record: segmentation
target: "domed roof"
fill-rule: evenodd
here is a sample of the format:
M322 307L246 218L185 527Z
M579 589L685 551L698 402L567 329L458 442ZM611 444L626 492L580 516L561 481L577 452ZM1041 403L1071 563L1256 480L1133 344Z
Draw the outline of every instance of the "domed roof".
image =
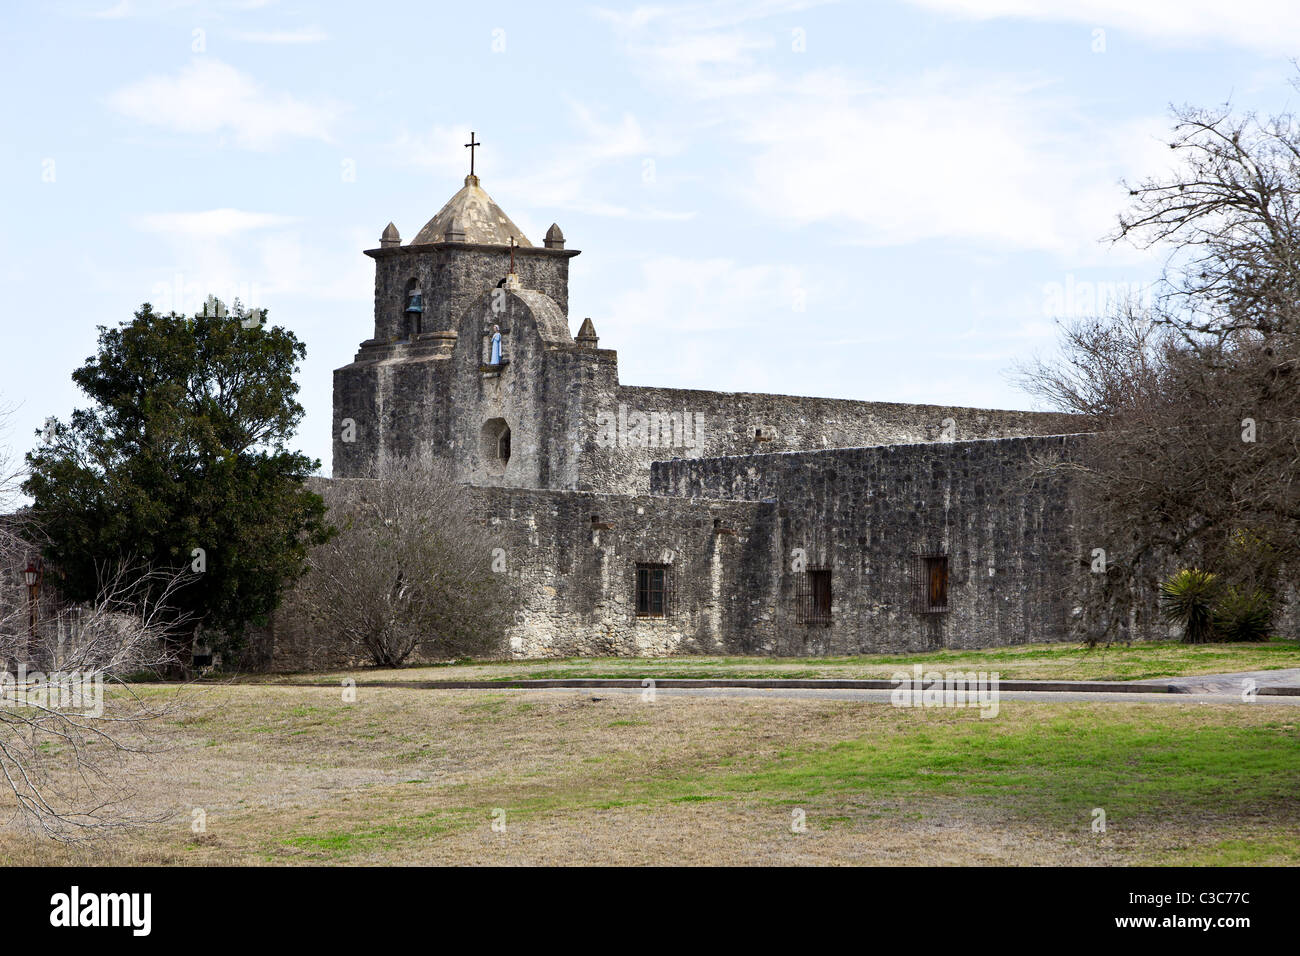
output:
M518 227L480 186L478 176L471 174L465 178L465 184L417 234L410 245L418 245L448 241L447 234L454 224L455 240L478 244L509 245L512 236L519 247L533 247Z

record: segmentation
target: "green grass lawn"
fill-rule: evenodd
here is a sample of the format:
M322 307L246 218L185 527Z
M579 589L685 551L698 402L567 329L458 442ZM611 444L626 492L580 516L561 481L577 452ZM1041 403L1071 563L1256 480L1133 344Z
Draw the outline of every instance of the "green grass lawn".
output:
M1076 644L1038 644L975 650L942 650L929 653L802 658L685 656L662 658L585 658L466 662L387 669L361 668L355 670L283 675L252 675L239 679L252 681L333 682L349 676L361 683L369 681L497 680L560 678L735 678L887 678L918 663L928 668L997 671L1003 679L1133 680L1300 667L1300 641L1274 640L1266 643L1186 645L1166 642L1091 648Z

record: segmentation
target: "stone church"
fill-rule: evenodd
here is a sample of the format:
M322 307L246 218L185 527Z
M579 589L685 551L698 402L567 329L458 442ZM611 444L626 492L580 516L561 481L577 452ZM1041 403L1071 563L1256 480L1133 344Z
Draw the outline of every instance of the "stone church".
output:
M1075 437L1068 415L625 385L620 382L617 351L601 347L596 325L568 315L571 250L557 224L535 246L471 175L409 243L390 222L370 256L375 264L374 329L349 364L334 371L333 477L365 477L391 457L425 451L448 459L484 514L522 598L509 646L516 656L706 653L843 654L1055 640L1070 636L1070 581L1080 573L1066 493L1034 463L1069 453Z

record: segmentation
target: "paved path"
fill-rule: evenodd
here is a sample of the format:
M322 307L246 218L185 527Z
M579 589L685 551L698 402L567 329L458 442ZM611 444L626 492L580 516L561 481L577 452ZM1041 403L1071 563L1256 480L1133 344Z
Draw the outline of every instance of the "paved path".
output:
M1167 686L1169 692L1181 694L1207 694L1240 695L1246 687L1246 680L1254 681L1255 688L1274 687L1300 687L1300 668L1277 670L1254 671L1143 680L1134 683L1149 685Z
M1300 668L1120 682L1019 680L1001 680L999 686L999 700L1051 701L1149 702L1169 704L1210 703L1248 706L1261 705L1300 706ZM669 678L656 680L656 694L717 697L769 697L890 702L893 698L895 683L887 679L693 679ZM559 692L592 696L642 694L642 680L631 678L575 678L571 679L440 681L360 680L357 686L428 690L467 690L512 692ZM338 687L336 683L265 683L259 686ZM1251 680L1256 694L1244 695Z
M1071 702L1092 701L1116 703L1155 703L1175 705L1206 704L1249 706L1300 706L1300 696L1259 696L1249 703L1242 700L1239 692L1232 695L1157 692L1153 693L1109 693L1034 691L999 691L999 701ZM731 697L842 700L889 703L892 691L843 689L825 690L801 688L743 688L710 687L706 688L656 688L656 696ZM531 688L505 687L496 690L511 693L541 692L546 693L564 693L596 698L618 695L641 695L641 689L621 687L535 687Z

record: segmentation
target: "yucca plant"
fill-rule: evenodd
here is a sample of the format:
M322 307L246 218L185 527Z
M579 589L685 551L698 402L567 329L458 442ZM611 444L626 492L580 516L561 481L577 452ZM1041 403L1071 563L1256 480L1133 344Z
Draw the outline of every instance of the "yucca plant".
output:
M1225 641L1265 641L1271 632L1273 610L1271 595L1262 588L1230 587L1224 589L1214 609L1214 631Z
M1184 643L1204 643L1209 641L1213 632L1215 608L1219 590L1219 583L1216 574L1195 568L1179 570L1161 584L1161 613L1164 620L1182 626Z

